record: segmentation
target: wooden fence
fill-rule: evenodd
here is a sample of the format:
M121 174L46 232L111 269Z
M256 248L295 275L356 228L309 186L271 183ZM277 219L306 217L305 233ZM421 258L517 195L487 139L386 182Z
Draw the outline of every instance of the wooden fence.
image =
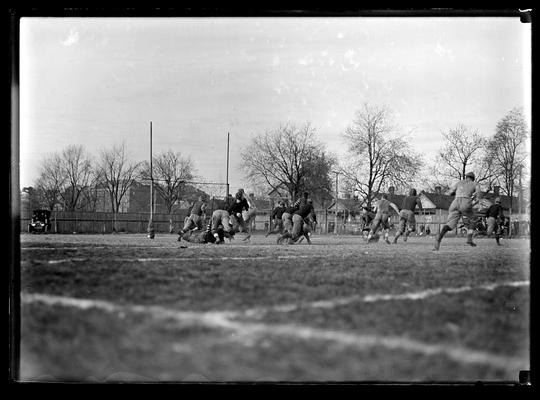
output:
M114 214L110 212L84 212L52 211L51 216L51 233L113 233ZM147 229L149 220L149 213L118 213L116 219L117 232L136 233L145 233ZM334 233L335 217L322 210L317 210L317 218L318 222L316 234ZM343 222L343 218L337 218L337 234L361 234L363 224L358 221ZM254 231L267 231L271 225L270 216L270 210L258 210L253 226ZM169 214L153 214L154 232L169 232ZM183 227L187 210L181 210L180 212L172 215L172 221L175 233ZM21 232L27 232L32 212L22 209L20 222ZM435 233L434 227L439 225L438 221L433 221L431 230ZM391 223L397 226L398 218L391 218Z
M114 213L110 212L81 212L53 211L50 218L51 226L51 232L56 233L109 233L113 232L114 218ZM149 213L118 213L116 217L116 232L137 233L143 233L147 230L149 219ZM153 214L153 223L155 232L169 232L169 215L165 214ZM21 212L21 232L27 232L31 216L29 212ZM177 229L183 227L185 213L172 215L173 226Z
M51 233L100 233L104 234L113 232L114 213L108 212L82 212L52 211L51 216ZM118 213L116 220L117 232L136 233L146 233L149 220L149 213ZM437 234L446 221L446 215L431 215L429 220L427 215L416 215L417 233L420 229L420 225L428 226L432 234ZM335 215L328 213L324 210L316 210L318 222L315 233L320 234L334 234ZM364 226L360 220L344 221L343 218L337 218L337 234L344 234L361 235ZM253 226L254 231L266 232L271 225L270 216L270 210L258 210ZM168 233L170 229L169 214L153 214L154 232L159 233ZM172 215L172 220L174 232L178 232L183 226L187 210L181 210L180 212ZM28 226L31 216L31 212L27 210L21 210L21 232L28 232ZM399 221L397 216L390 217L391 233L395 232ZM523 234L528 235L528 227L523 226ZM455 230L455 234L460 233Z

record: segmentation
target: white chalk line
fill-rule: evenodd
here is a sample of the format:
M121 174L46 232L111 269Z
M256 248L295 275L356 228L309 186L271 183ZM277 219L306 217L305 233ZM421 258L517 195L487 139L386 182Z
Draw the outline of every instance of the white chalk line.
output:
M293 259L331 258L336 258L335 256L329 255L276 255L274 256L258 256L236 257L217 256L199 257L167 257L133 258L108 258L105 262L138 262L142 263L149 262L174 261L216 261L239 260L270 260ZM97 261L95 258L73 257L71 258L67 258L55 260L38 260L34 259L30 260L22 260L21 263L26 264L33 262L39 264L57 264L74 262Z
M178 249L178 246L120 246L111 245L107 246L93 246L71 247L53 247L41 246L21 247L21 250L25 251L34 250L84 250L111 249L118 250L119 248L123 250L142 249Z
M239 313L229 312L200 312L178 311L158 306L144 306L140 305L122 306L106 301L74 298L40 294L28 294L22 293L21 301L27 304L39 302L50 305L68 306L83 309L94 308L113 313L118 312L128 312L149 314L156 318L177 320L177 322L198 324L233 331L235 335L235 340L264 337L269 335L291 337L295 339L329 341L342 345L364 350L379 346L389 349L413 352L428 356L444 356L456 362L468 364L483 364L514 372L518 370L528 368L521 359L489 353L468 348L438 344L431 344L401 337L366 335L307 327L298 325L288 324L271 325L262 323L241 322L231 320Z
M253 318L263 318L267 313L274 312L290 312L302 309L311 308L319 308L328 309L353 303L358 302L368 303L382 301L421 300L438 295L459 293L476 290L494 290L500 287L514 287L529 286L531 281L509 281L504 282L484 284L476 286L467 286L429 289L416 292L410 292L398 294L385 294L355 295L347 297L316 301L300 304L287 304L269 307L260 307L249 309L244 312L246 316Z

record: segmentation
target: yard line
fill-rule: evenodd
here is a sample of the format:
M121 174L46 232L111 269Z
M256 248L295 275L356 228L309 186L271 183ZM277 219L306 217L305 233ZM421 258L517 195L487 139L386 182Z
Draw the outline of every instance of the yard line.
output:
M288 259L311 258L315 258L311 255L279 255L275 256L259 256L237 257L220 256L210 257L165 257L143 258L115 258L107 259L107 262L148 262L171 261L209 261L246 260L260 260L265 259L269 260L276 259ZM67 258L55 260L24 260L20 262L24 264L32 262L40 264L56 264L74 262L80 262L89 261L89 258L74 257L72 258ZM320 256L314 256L322 258L335 257L331 255L322 255Z
M48 264L57 264L69 262L82 262L90 260L89 258L70 258L68 259L50 260L47 261Z
M379 346L389 349L413 352L422 354L426 356L443 356L455 361L466 364L479 364L488 365L514 373L518 370L529 368L528 363L518 358L510 357L453 345L432 344L401 337L366 335L340 331L322 329L292 324L271 324L236 321L232 319L238 313L217 311L203 312L179 311L165 308L160 306L145 306L141 305L123 306L106 301L99 300L83 299L33 293L21 293L22 302L28 304L39 302L43 304L68 306L83 309L95 308L109 312L128 312L149 314L157 318L174 319L182 323L202 324L208 326L233 331L236 335L236 339L259 338L270 335L290 337L295 339L328 341L364 350Z
M191 260L209 261L216 260L248 260L271 259L275 259L308 258L312 258L312 256L303 255L287 256L262 256L240 257L224 257L226 256L218 257L186 257L164 258L138 258L131 261L150 262L172 260L176 261ZM324 257L329 257L328 255Z
M476 290L493 290L500 287L504 287L508 286L512 287L529 286L530 281L513 281L511 282L502 282L486 284L471 287L471 286L454 287L429 289L416 292L409 292L398 294L373 294L361 296L357 295L347 297L315 301L307 303L295 304L287 304L269 307L258 307L243 311L246 316L254 318L260 318L270 312L290 312L306 308L323 308L327 309L349 304L355 302L363 302L367 303L381 301L418 300L426 299L426 298L442 294L450 294Z
M37 247L21 247L21 250L26 250L24 251L31 250L77 250L80 248L78 247L39 247L35 246ZM94 249L101 249L105 247L89 247L87 248Z
M37 247L39 246L31 247L21 247L21 250L26 250L24 251L31 250L87 250L106 249L106 248L118 250L120 246L112 245L107 246L94 246L72 247ZM177 249L179 246L121 246L121 249L125 249L129 250L134 249Z

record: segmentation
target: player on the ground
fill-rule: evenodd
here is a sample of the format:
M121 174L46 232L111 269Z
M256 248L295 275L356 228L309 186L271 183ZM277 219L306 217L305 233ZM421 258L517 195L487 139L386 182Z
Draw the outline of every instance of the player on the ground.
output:
M226 232L221 224L219 224L216 230L217 236L212 234L212 222L211 219L207 226L206 230L189 230L182 234L182 240L193 243L211 243L220 244L224 242L224 238L226 237L230 238L234 235L234 231Z
M181 241L182 235L188 231L192 229L197 229L201 230L204 222L204 217L207 205L206 204L206 196L200 195L197 201L193 203L193 204L190 210L190 214L188 218L186 218L183 229L179 233L178 241Z
M411 188L408 195L403 200L401 210L399 213L400 218L397 231L392 243L396 244L399 237L404 234L403 240L406 241L410 233L414 232L416 229L416 223L414 210L418 205L419 211L423 210L421 202L417 194L417 189Z
M286 209L285 202L281 199L273 210L271 214L271 218L273 225L273 229L270 229L265 235L266 238L271 234L279 234L283 233L284 227L282 217Z
M386 244L391 244L388 238L389 226L389 221L388 223L390 209L388 208L392 207L396 212L399 216L400 209L394 203L389 201L387 194L382 194L379 200L376 205L376 214L374 219L371 225L371 228L367 238L367 241L369 244L376 234L380 225L384 232L384 237Z
M446 232L455 229L460 218L464 216L468 218L467 243L471 246L476 246L472 239L476 222L473 209L473 196L478 202L481 197L480 187L475 181L475 174L472 172L468 172L463 180L458 181L448 192L449 195L456 195L450 206L449 211L448 219L446 223L442 228L440 234L435 236L435 245L433 250L439 250L441 242Z
M495 230L495 238L498 245L501 245L500 240L500 236L501 232L500 227L503 222L505 218L503 212L501 204L501 197L496 197L494 204L489 207L486 213L487 221L487 236L490 237Z

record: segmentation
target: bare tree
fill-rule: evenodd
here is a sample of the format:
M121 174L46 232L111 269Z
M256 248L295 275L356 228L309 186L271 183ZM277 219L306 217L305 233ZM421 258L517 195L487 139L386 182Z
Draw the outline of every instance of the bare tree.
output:
M81 191L80 200L80 204L78 208L88 211L95 212L97 208L97 206L99 199L98 192L98 188L100 181L98 173L96 166L92 166L93 170L88 184L86 188Z
M514 108L505 116L499 121L496 127L496 132L489 144L489 148L493 158L493 162L501 171L499 181L504 192L512 199L517 185L520 173L524 167L527 156L525 146L528 135L528 128L521 108ZM512 213L512 205L509 212Z
M123 141L120 145L116 145L108 150L104 149L100 151L98 170L98 175L100 178L100 183L106 190L110 198L112 210L114 214L113 232L117 232L117 216L123 198L133 185L138 174L140 163L137 163L129 161L126 151L125 143Z
M474 171L476 176L476 182L485 184L490 189L496 180L499 170L491 161L492 156L488 146L488 139L480 135L478 130L474 130L460 123L454 128L442 133L445 143L443 147L439 150L435 164L432 168L432 172L443 186L451 185L453 181L465 179L465 174L470 171Z
M279 126L276 130L267 132L253 138L250 144L242 151L243 168L252 182L266 185L271 189L277 190L285 188L293 200L297 199L303 191L314 191L326 186L325 180L329 180L328 174L331 158L324 156L325 152L323 145L316 140L315 131L308 122L298 129L294 124L288 123ZM313 174L317 170L318 180L314 186Z
M190 158L183 158L181 154L169 150L165 151L153 158L153 167L152 176L154 180L154 187L164 202L169 218L169 229L172 234L174 229L172 215L172 210L174 205L181 197L182 189L187 181L193 180L196 172L193 162ZM141 171L141 178L150 181L150 166L148 161L143 163Z
M333 189L332 173L337 163L337 159L332 155L318 148L306 162L305 166L307 170L307 172L303 179L302 186L306 192L308 191L315 204L320 205L323 209L334 199Z
M51 210L54 210L57 205L63 205L63 199L62 197L66 181L67 180L61 164L61 159L59 155L55 153L46 156L41 165L40 174L36 182L35 188L39 196L39 202Z
M70 145L61 152L60 159L60 164L61 170L65 178L65 184L64 189L61 193L66 211L74 211L79 208L82 208L81 201L81 195L89 187L92 182L93 168L91 160L84 150L83 146Z
M392 113L385 107L372 106L366 103L361 110L357 112L352 124L348 127L343 135L348 145L347 160L343 162L339 172L343 177L343 185L347 190L359 193L369 208L376 194L388 186L405 187L411 183L421 165L421 157L413 152L408 143L396 133L397 129L392 122Z

